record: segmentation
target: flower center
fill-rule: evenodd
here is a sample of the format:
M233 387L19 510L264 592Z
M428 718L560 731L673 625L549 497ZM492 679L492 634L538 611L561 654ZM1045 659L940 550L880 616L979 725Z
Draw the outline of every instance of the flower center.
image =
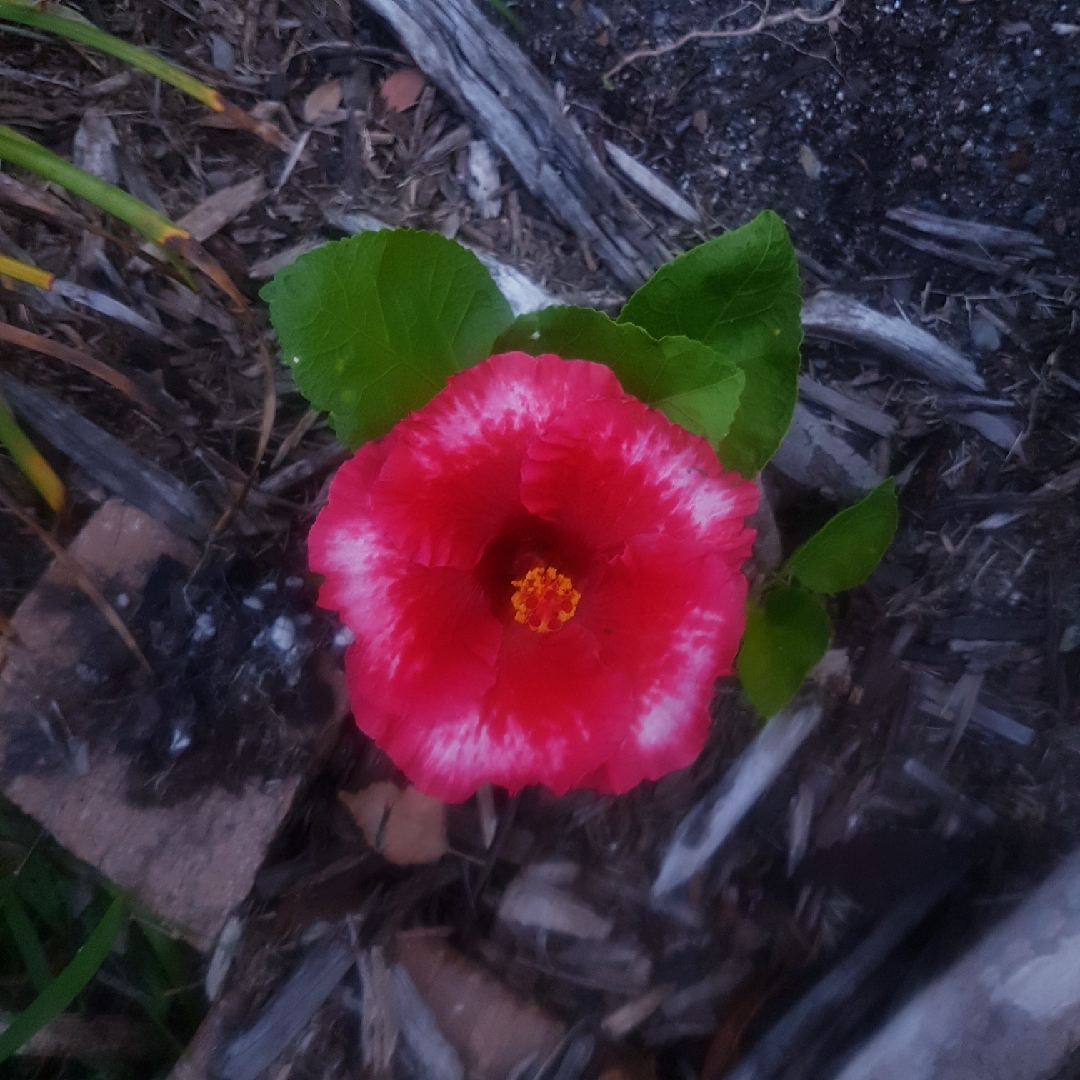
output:
M515 621L538 633L547 633L560 627L574 616L581 594L574 589L571 579L558 571L553 566L532 568L522 579L511 581L516 590L510 599L515 612Z

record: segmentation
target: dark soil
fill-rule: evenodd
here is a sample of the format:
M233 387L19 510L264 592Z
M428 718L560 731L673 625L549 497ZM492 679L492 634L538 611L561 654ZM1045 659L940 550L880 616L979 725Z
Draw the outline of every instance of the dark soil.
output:
M798 244L832 269L854 275L911 270L918 257L878 234L887 209L914 204L938 213L1034 230L1059 252L1064 266L1078 266L1080 215L1076 170L1080 139L1080 60L1072 39L1052 32L1051 25L1069 19L1068 8L1052 3L849 3L833 27L790 24L740 40L694 42L660 58L640 59L607 81L601 75L627 53L713 27L714 11L694 5L543 0L516 8L533 62L566 89L566 99L578 122L652 165L688 197L709 207L723 227L738 225L766 206L781 214ZM806 14L820 14L829 6L817 0L801 5Z

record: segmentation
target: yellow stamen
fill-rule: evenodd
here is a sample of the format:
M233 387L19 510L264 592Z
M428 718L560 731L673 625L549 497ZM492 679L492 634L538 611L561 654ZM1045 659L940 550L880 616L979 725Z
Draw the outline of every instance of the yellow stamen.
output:
M574 616L581 594L574 589L571 579L552 567L534 567L522 579L511 581L516 590L510 600L515 612L515 621L538 633L547 633L557 629Z

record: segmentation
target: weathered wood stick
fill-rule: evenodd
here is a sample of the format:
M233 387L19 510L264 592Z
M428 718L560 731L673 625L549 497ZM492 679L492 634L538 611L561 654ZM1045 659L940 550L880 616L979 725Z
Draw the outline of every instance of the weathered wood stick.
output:
M421 69L449 96L468 120L513 166L530 192L542 201L559 221L593 247L623 284L635 288L670 256L656 237L649 235L639 214L605 169L578 126L561 109L547 83L518 48L486 20L472 0L365 0L365 4L388 22Z
M900 362L931 381L947 389L962 388L979 392L985 391L985 383L970 359L924 330L899 317L887 316L852 298L825 289L809 298L802 308L802 324L807 335L872 348Z

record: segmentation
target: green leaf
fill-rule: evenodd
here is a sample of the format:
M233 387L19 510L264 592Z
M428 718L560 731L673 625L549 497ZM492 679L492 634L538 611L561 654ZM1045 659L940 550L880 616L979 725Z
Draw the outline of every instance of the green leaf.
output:
M799 690L806 675L824 655L831 637L829 620L821 599L798 587L782 587L767 593L760 607L752 602L747 604L747 623L737 662L738 675L743 686L754 705L763 716L770 717L790 701Z
M781 568L781 574L789 574L808 588L819 593L830 594L853 588L864 581L877 566L892 541L898 522L898 509L893 478L889 478L853 506L836 515L797 549Z
M636 325L615 323L602 313L589 308L557 307L519 316L494 344L497 352L517 350L536 355L552 352L566 359L584 359L609 365L627 392L660 409L672 420L696 434L705 436L715 448L727 432L737 408L744 381L741 371L707 346L685 337L667 337L658 341Z
M17 1015L0 1035L0 1064L12 1055L41 1028L65 1010L91 979L108 955L120 927L123 908L122 898L117 897L109 907L99 923L68 965L49 984L25 1010Z
M736 363L747 379L733 423L719 450L721 461L748 477L756 474L775 452L789 427L796 400L801 337L799 275L793 247L780 217L767 210L746 225L699 245L660 269L627 301L618 322L639 325L655 338L680 334L710 346L724 359Z
M351 448L383 434L409 412L425 405L445 384L447 377L491 355L494 339L512 320L511 309L475 255L439 234L401 229L370 232L322 246L278 272L259 294L270 304L270 314L285 358L302 393L315 409L330 411L330 421L340 439Z

